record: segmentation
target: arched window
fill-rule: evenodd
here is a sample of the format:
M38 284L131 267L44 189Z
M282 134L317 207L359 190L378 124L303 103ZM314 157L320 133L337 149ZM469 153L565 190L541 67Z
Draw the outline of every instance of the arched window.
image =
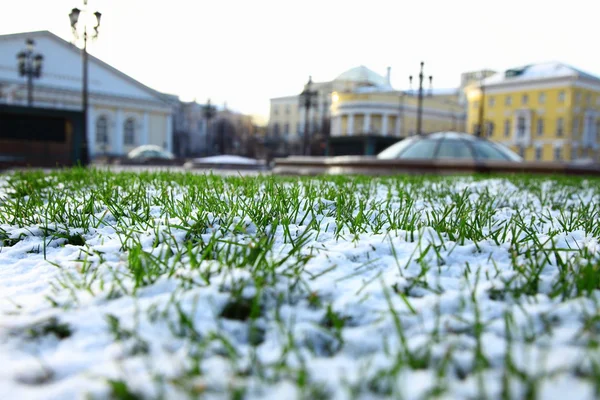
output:
M135 122L133 118L130 118L125 121L124 126L124 144L127 145L134 145L135 143Z
M100 116L96 121L96 141L98 144L102 144L106 145L109 143L108 130L108 121L106 117L107 116Z

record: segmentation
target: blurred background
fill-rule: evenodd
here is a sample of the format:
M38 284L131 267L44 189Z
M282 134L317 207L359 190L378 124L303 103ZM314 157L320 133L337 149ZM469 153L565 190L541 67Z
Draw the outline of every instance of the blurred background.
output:
M505 145L527 160L559 162L581 160L597 163L600 138L600 87L598 59L592 40L595 36L595 8L587 1L413 1L192 1L176 0L158 3L134 0L26 0L15 2L4 1L0 18L0 162L46 165L84 163L144 154L140 145L155 158L182 159L224 155L261 159L291 155L373 155L404 138L442 131L466 132Z

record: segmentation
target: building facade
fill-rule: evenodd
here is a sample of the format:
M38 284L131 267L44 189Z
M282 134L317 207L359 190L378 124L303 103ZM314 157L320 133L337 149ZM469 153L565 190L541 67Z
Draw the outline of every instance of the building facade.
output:
M144 85L100 60L90 55L88 67L89 87L89 103L87 119L87 136L89 156L93 157L103 155L122 156L135 147L145 144L155 144L168 150L172 149L172 115L176 97L158 92ZM41 77L34 80L33 107L82 111L82 61L80 49L48 31L0 35L0 103L18 105L27 105L27 78L19 76L16 54L24 49L26 40L33 39L35 44L35 51L44 56Z
M331 81L314 83L313 88L317 93L315 107L309 110L309 130L312 138L320 134L330 142L342 137L360 136L385 137L388 144L390 138L403 138L416 133L417 117L417 91L399 91L392 87L390 77L391 72L389 67L385 76L379 74L362 65L346 71ZM447 90L424 90L422 113L422 133L444 130L464 130L466 118L465 107L458 102L461 92L458 88ZM303 136L306 112L299 95L271 99L271 106L269 122L269 136L278 138L287 145L290 154L298 154Z
M503 143L522 155L526 160L549 161L599 160L600 128L600 78L594 76L562 63L544 63L510 69L483 80L483 99L481 87L477 84L467 88L468 106L468 126L471 133L475 133L482 119L485 134L494 140Z
M209 120L205 117L206 104L200 104L195 101L189 102L180 102L176 109L174 121L175 130L174 135L174 153L180 157L193 157L208 156L218 154L229 154L253 157L257 152L256 148L261 141L258 135L258 130L253 117L228 108L226 104L222 106L214 106L214 113Z
M332 96L331 119L331 137L362 135L371 135L390 136L402 138L416 134L417 126L418 94L414 91L398 91L392 90L386 91L376 87L366 87L347 92L334 92ZM423 94L421 133L430 133L440 131L463 131L465 127L465 111L458 101L458 90L446 90L430 91L424 90Z

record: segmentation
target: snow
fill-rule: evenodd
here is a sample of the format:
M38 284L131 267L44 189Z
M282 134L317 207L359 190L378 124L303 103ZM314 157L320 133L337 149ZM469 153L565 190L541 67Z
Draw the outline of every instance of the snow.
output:
M200 279L200 271L181 266L173 277L164 276L132 295L110 295L107 289L126 268L127 256L120 251L124 234L117 225L103 224L83 234L94 253L88 258L99 279L86 290L81 287L81 246L46 244L46 255L29 251L45 244L34 226L22 229L6 224L0 226L12 238L23 232L29 236L12 247L0 248L0 370L0 398L47 399L74 399L89 396L108 397L107 379L120 379L149 398L158 396L162 390L157 383L183 376L190 367L190 355L202 352L202 372L187 383L189 388L210 398L230 398L225 393L233 387L246 387L249 399L292 399L301 395L292 378L269 383L236 372L256 356L264 367L283 358L291 369L305 366L312 377L327 387L329 398L373 398L374 394L355 392L353 384L376 376L377 371L390 369L404 352L385 296L393 286L410 292L407 303L398 295L389 299L403 326L406 344L413 352L430 350L434 359L442 360L450 348L455 349L448 370L450 375L468 373L465 379L451 378L445 398L476 398L479 393L479 380L483 378L489 398L500 398L502 375L508 347L515 367L536 376L549 375L540 385L540 399L594 399L594 387L590 382L560 371L588 368L589 352L580 334L586 314L598 312L599 292L595 298L551 299L543 290L519 304L490 298L488 291L513 275L508 243L456 243L429 226L417 231L363 232L354 237L345 227L342 231L344 239L335 239L335 219L324 215L314 216L322 231L305 246L313 256L303 270L311 291L349 320L340 335L344 345L338 351L339 340L332 331L318 328L325 314L291 289L284 277L265 292L267 305L287 298L276 317L272 309L256 321L266 329L265 339L252 354L245 322L217 318L229 298L227 290L235 281L251 278L243 269L215 269L209 284L182 290L180 278ZM537 214L558 217L559 211L541 205L537 196L502 179L475 180L460 178L451 189L458 194L469 188L473 202L483 195L504 195L509 203L496 205L495 218L498 225L509 220L517 208L532 204ZM437 383L437 372L431 368L418 369L404 368L390 385L391 394L400 389L404 399L422 398ZM208 348L200 349L172 328L181 312L190 318L201 337L222 333L236 348L240 365L231 363L221 342L214 340ZM154 236L167 231L158 189L147 190L153 204L154 226L141 234L144 251L157 255L165 248L153 246ZM491 366L480 374L471 373L474 348L478 346L471 332L477 304L485 329L480 346ZM72 328L72 335L61 340L51 335L39 338L28 337L26 333L32 326L48 323L53 317ZM598 255L598 242L584 231L576 231L559 234L560 246L590 248ZM414 198L420 217L451 200L443 196L434 199ZM119 320L122 327L136 333L117 343L106 324L109 314ZM291 248L280 225L275 233L275 254L286 254ZM598 204L598 194L582 188L578 200L565 199L565 207L577 201ZM303 232L310 221L300 214L289 224L292 236ZM395 189L380 185L371 201L400 195ZM550 262L541 275L541 287L555 276L559 268ZM504 318L506 311L512 312L515 336L508 342ZM511 388L514 398L525 398L526 384L515 379ZM406 289L422 275L439 293L421 288ZM168 233L180 244L185 235L180 229L168 228ZM189 188L173 186L176 200L185 197ZM186 398L182 393L167 387L165 398ZM540 241L553 225L552 221L540 224ZM416 260L419 255L435 268L424 270ZM444 263L438 264L430 246L438 247ZM552 334L544 333L545 320L555 321ZM324 210L337 207L335 201L322 199ZM524 339L530 330L540 337L533 342ZM131 279L121 274L123 286L132 287ZM63 307L51 307L48 297L60 302ZM180 312L174 310L173 298L180 300ZM432 343L430 339L436 329L441 337ZM383 387L381 398L394 397ZM219 158L223 163L238 159L229 156ZM287 352L291 340L298 351ZM546 194L552 195L553 186L547 185ZM0 202L5 192L0 181ZM465 279L468 269L474 273Z
M525 68L525 71L519 75L511 77L505 77L505 71L494 75L484 79L484 85L489 85L498 84L506 82L515 82L529 80L569 77L579 77L596 80L599 80L600 78L579 70L566 64L558 62L545 62L547 63L542 63L519 67L514 69Z
M200 158L196 158L193 160L195 163L218 164L245 164L250 165L261 164L258 160L235 155L217 155L219 156L204 157Z

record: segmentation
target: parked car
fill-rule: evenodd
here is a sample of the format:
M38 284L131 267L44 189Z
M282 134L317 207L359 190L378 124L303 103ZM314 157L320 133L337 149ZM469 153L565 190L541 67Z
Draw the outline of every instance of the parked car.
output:
M175 158L172 153L156 145L142 145L132 150L128 153L127 158L131 160L136 160L140 161L152 159L172 160Z

